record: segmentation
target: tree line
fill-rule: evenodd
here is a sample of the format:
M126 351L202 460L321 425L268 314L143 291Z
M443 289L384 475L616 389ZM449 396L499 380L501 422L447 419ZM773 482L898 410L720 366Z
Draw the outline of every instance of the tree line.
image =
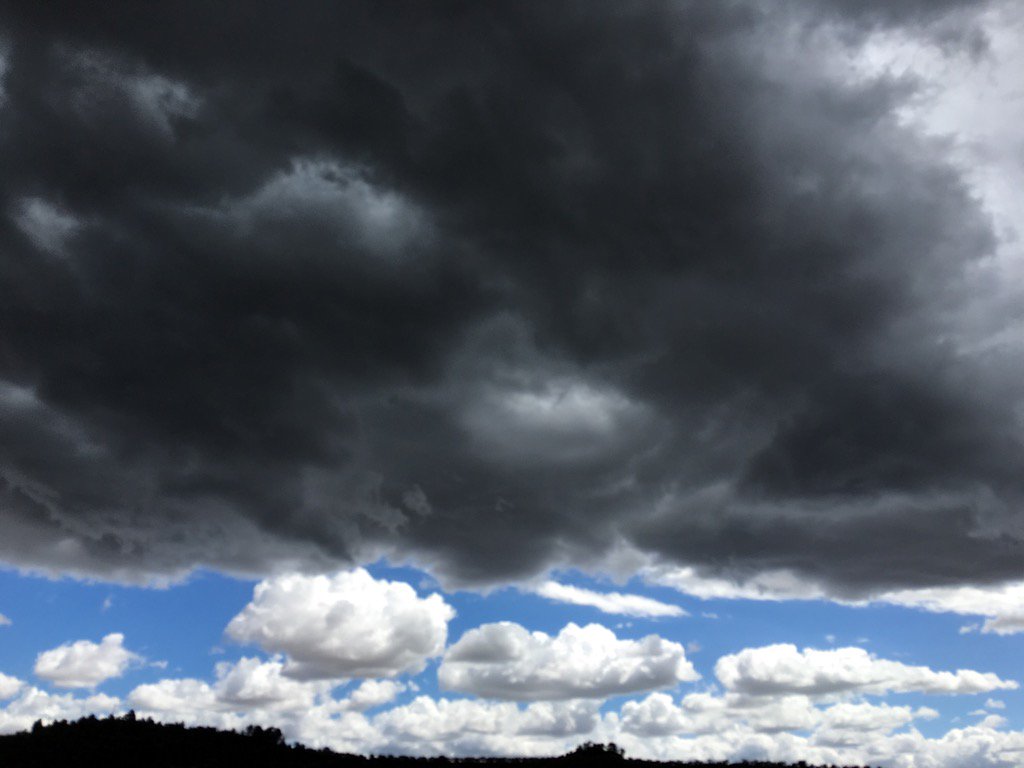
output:
M628 759L619 745L586 742L564 756L545 758L451 758L447 757L367 756L337 753L325 748L319 750L287 742L279 729L252 725L239 732L163 723L137 718L133 711L119 717L98 718L91 716L72 722L61 720L45 726L38 720L31 730L0 737L0 765L4 768L74 768L97 765L107 768L221 768L238 765L253 768L442 768L446 766L505 768L667 768L820 768L801 762L795 764L755 761L735 763L713 762L663 762Z

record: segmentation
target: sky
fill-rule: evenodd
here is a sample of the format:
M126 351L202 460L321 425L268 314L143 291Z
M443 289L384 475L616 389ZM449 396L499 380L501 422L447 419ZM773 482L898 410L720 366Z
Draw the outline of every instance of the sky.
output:
M669 759L765 759L920 768L1024 766L1024 698L1019 691L1024 608L1024 255L1019 222L1024 205L1024 10L1013 0L626 2L381 2L133 4L0 3L0 733L45 720L129 711L169 722L279 726L289 740L361 753L558 754L584 741L616 741L630 756Z

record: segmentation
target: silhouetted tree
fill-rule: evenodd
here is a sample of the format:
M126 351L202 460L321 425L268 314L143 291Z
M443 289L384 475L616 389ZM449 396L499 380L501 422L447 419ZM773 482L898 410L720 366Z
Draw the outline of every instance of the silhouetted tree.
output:
M416 758L393 756L365 757L287 744L279 728L250 725L242 732L226 732L207 727L186 727L182 724L159 724L150 719L138 719L132 710L122 716L99 719L93 716L71 723L61 720L46 726L37 720L29 731L0 737L0 768L66 768L73 765L100 765L104 768L221 768L239 765L248 768L436 768L519 768L566 768L567 761L571 766L630 768L727 768L741 765L750 768L785 768L782 764L745 760L742 764L712 763L664 763L626 759L623 749L614 743L602 744L587 742L561 758ZM792 768L812 768L801 762Z

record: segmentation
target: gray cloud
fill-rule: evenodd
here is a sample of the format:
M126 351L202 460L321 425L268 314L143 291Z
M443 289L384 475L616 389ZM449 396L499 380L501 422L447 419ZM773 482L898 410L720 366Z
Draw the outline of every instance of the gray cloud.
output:
M986 304L974 270L997 246L989 220L937 140L920 137L896 118L917 86L910 78L851 79L829 67L830 54L886 28L985 55L970 8L956 3L781 5L770 10L753 4L322 4L297 13L281 4L245 21L210 3L142 10L129 3L86 13L59 4L6 6L0 237L0 525L0 559L22 566L132 580L175 577L200 564L254 573L284 566L317 570L387 554L420 562L453 583L489 582L535 574L553 564L595 564L623 541L656 558L721 574L788 568L842 593L1020 577L1020 366L1005 348L972 353L959 343L963 313ZM984 327L1006 327L1006 303L991 306Z

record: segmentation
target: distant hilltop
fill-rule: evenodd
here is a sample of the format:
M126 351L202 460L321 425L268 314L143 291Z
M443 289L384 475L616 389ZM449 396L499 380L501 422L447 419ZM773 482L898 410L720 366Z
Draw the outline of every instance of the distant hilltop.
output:
M242 732L223 731L208 727L187 727L182 724L166 724L136 718L132 711L123 716L100 719L93 716L73 722L60 721L44 726L38 721L30 731L0 736L0 765L4 768L77 768L96 765L105 768L227 768L234 765L249 768L343 768L347 766L397 768L408 765L423 768L446 765L473 766L568 766L662 766L676 768L817 768L802 762L792 765L772 762L746 761L739 763L658 762L628 759L618 745L586 743L566 755L546 758L475 758L368 756L336 753L325 748L318 750L299 745L287 744L280 729L250 726Z

